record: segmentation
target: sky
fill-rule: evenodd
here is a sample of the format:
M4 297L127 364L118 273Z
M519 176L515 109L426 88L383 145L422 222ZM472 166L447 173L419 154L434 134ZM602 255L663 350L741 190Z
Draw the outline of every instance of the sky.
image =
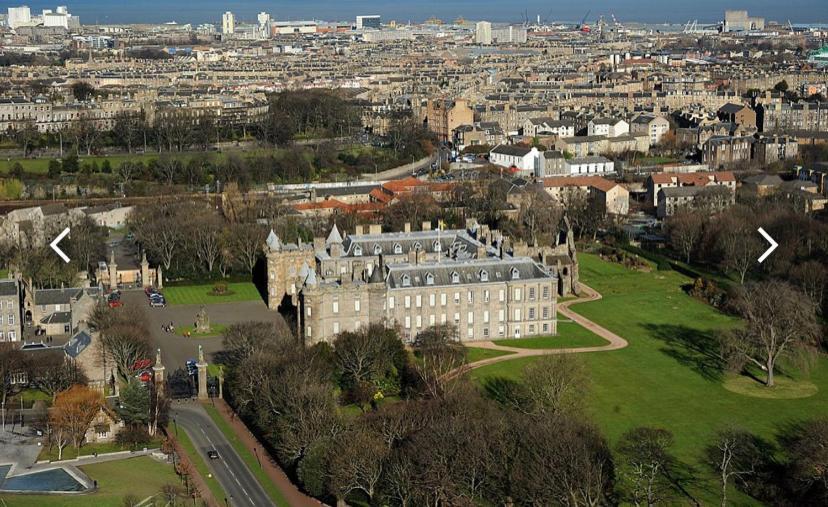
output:
M697 20L701 23L712 23L722 19L724 9L747 9L751 15L764 17L769 20L798 23L828 23L828 0L602 0L575 2L568 0L524 0L520 2L505 0L427 0L417 1L395 0L177 0L0 0L0 10L26 3L35 12L61 4L67 5L71 13L79 16L83 24L106 23L151 23L173 21L181 23L219 23L223 12L230 9L240 21L254 21L258 11L268 12L276 20L318 19L328 21L352 20L358 14L381 14L384 20L420 22L432 16L451 21L460 15L472 21L483 19L498 22L521 22L526 12L532 21L540 14L541 20L578 22L591 10L587 21L593 23L602 13L608 20L613 13L620 22L633 21L648 23L685 23L689 20Z

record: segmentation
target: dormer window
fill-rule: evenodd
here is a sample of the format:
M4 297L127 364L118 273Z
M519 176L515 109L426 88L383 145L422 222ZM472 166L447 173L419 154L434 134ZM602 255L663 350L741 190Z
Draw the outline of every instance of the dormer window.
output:
M433 251L436 252L441 252L441 242L440 244L439 240L435 240L433 244Z
M481 270L479 273L479 277L481 282L488 282L489 280L489 276L487 271L485 270Z
M395 243L393 249L394 247L394 253L397 254L402 254L402 247L399 243Z
M422 250L422 246L420 242L416 242L413 246L414 251L418 251Z
M382 252L382 248L379 244L375 244L373 247L373 251L374 255L380 255Z
M408 274L404 274L401 279L402 286L405 287L410 287L411 285L411 280L409 275Z
M431 273L427 273L425 278L426 282L426 285L434 285L434 275Z
M355 245L354 250L353 252L354 256L362 256L363 252L362 247L359 245Z
M451 282L454 284L458 284L460 281L460 276L458 272L455 271L451 273Z
M519 279L520 277L520 273L518 269L514 267L511 270L511 278L514 279Z

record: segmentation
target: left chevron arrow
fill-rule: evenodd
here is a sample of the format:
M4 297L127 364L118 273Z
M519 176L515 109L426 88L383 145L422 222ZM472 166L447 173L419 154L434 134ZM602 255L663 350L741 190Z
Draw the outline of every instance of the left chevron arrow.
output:
M69 227L66 227L50 244L50 247L59 255L64 262L69 263L70 261L69 257L57 246L60 241L71 232Z

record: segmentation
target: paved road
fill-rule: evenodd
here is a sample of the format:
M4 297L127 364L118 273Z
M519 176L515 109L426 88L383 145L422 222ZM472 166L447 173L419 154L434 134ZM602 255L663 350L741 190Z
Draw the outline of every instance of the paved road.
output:
M627 347L628 343L625 339L575 312L570 309L570 305L591 301L600 300L602 296L595 290L581 283L582 294L579 298L558 303L558 313L568 318L608 341L606 345L598 346L565 348L547 349L531 349L498 345L491 341L483 341L467 342L468 346L473 347L512 352L509 354L480 360L460 367L447 374L447 378L452 378L471 370L499 362L512 360L523 357L560 354L597 352L617 350Z
M199 404L173 404L172 414L179 431L185 430L199 453L228 496L229 507L254 507L275 506L251 472L209 416ZM215 460L208 459L206 452L214 448L221 458ZM218 503L222 504L225 499L217 498Z

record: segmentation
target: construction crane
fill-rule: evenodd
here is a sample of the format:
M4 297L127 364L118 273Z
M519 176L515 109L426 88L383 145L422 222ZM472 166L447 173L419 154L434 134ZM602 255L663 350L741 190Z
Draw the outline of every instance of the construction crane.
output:
M589 26L585 24L588 17L592 10L588 10L587 12L580 23L577 28L581 31L586 33L590 32L590 28Z

